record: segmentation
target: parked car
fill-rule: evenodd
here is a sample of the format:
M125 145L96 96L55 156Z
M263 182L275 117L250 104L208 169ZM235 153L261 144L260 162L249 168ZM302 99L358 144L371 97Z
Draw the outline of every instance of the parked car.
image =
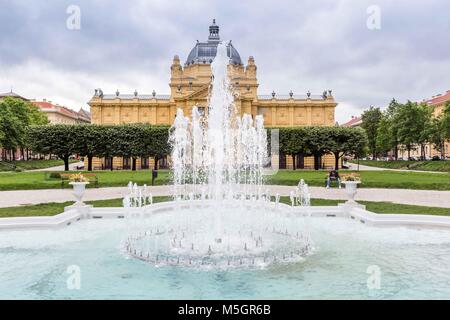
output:
M437 161L441 160L439 156L435 155L436 156L433 156L431 160L433 161Z

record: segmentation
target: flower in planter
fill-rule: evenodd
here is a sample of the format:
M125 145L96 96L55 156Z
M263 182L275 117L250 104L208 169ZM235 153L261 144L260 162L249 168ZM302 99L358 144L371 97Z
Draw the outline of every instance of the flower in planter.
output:
M345 182L352 182L350 181L360 182L361 180L361 178L359 174L355 173L352 173L348 174L342 175L342 181Z
M72 182L88 182L88 180L83 174L79 173L75 174L73 174L69 176L69 180Z

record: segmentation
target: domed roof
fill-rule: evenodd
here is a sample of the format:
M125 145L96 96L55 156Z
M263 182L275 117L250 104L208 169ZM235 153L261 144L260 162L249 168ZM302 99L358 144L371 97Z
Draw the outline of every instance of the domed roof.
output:
M197 41L196 45L190 52L186 61L186 65L195 64L210 64L216 56L217 50L217 46L220 41L219 30L219 26L215 22L215 18L212 25L208 28L210 33L207 42L201 42ZM227 45L227 54L230 59L230 63L237 65L242 65L242 61L238 52L233 46L230 41Z

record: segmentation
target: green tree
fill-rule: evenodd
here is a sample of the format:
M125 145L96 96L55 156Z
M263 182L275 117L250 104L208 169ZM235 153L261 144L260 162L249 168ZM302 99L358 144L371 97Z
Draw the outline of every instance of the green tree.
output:
M293 165L293 169L296 170L297 166L296 162L296 158L297 154L301 159L307 152L307 148L306 131L304 127L297 127L295 128L280 128L279 135L279 147L281 152L288 155L292 157Z
M377 135L380 122L382 118L382 113L379 108L376 108L372 106L362 114L362 122L361 127L366 131L368 142L368 146L371 153L373 159L376 159L377 153Z
M29 121L26 110L26 103L19 99L8 97L0 101L0 130L2 131L0 144L6 151L8 153L11 160L15 160L17 147L18 148L25 145L25 132L26 128L29 124Z
M30 126L27 131L28 140L32 149L36 152L47 154L52 154L57 156L64 161L65 171L69 171L69 159L77 150L77 139L76 132L73 127L75 126L58 124L59 125Z
M392 149L393 149L392 140L392 124L386 112L384 112L379 124L379 126L377 130L376 147L377 153L381 154L385 154Z
M328 151L334 154L335 160L335 169L338 170L339 168L339 160L346 154L359 156L364 153L364 150L367 144L367 138L366 134L364 130L360 128L342 127L330 127L329 130L330 139L329 140L329 147Z
M146 137L143 142L144 142L144 148L146 151L146 155L154 157L154 169L157 169L159 159L163 158L170 154L171 148L168 142L169 138L169 126L148 126L146 129Z
M443 116L438 116L440 117L433 118L431 122L430 137L430 141L433 145L433 147L437 150L439 150L442 159L446 158L445 157L445 142L447 138L446 135L445 125L445 121Z
M445 103L444 112L443 110L442 120L443 124L442 124L444 135L446 139L450 139L450 101L448 101Z
M321 157L328 152L331 148L332 140L331 142L332 137L330 136L331 130L337 127L309 127L306 131L306 144L308 149L310 153L314 158L314 169L319 170L322 166L321 161Z
M418 104L408 100L406 104L400 106L396 120L398 127L398 138L400 143L404 146L408 153L408 158L410 158L410 151L418 145L422 146L422 152L424 149L424 145L430 139L431 115L429 108L424 104Z
M29 125L44 125L49 124L49 121L45 113L44 113L36 106L31 103L28 103L27 106L28 110L27 110Z
M79 155L87 158L88 162L88 171L92 171L92 164L93 158L98 152L98 151L103 144L102 138L103 140L104 138L101 131L106 127L92 124L81 124L72 126L73 134L76 138L75 143L76 141L74 152L79 154Z
M9 158L14 161L16 157L16 150L20 147L22 158L25 159L24 149L28 147L26 131L30 125L36 125L47 124L48 120L45 114L40 111L38 107L27 101L20 99L9 97L7 97L0 102L0 133L0 144L9 154Z
M398 124L399 110L401 106L395 99L392 99L385 112L387 119L389 127L389 134L390 136L389 143L393 151L395 160L398 160L398 153L399 143L398 132L399 128Z
M426 103L422 103L418 105L419 118L416 120L419 122L418 126L420 131L418 144L420 145L421 149L421 159L424 160L426 159L426 152L425 148L426 144L431 142L431 135L433 131L433 120L432 110Z

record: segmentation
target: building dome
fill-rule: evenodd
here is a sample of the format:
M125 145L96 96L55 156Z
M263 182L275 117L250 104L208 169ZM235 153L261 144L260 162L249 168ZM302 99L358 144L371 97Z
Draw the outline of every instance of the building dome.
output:
M201 42L197 41L196 45L190 52L186 61L186 65L197 64L210 64L216 56L217 50L217 46L220 41L219 30L219 26L215 22L215 18L212 24L209 28L209 36L207 42ZM233 46L230 41L227 45L227 54L230 59L230 63L237 65L242 65L242 61L238 52Z

